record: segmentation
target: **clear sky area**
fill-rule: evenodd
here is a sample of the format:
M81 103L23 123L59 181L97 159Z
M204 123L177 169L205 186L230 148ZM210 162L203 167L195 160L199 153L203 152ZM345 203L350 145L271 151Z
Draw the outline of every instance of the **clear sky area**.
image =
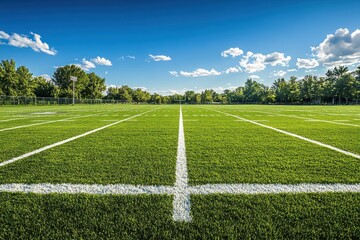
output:
M15 59L17 66L24 65L36 76L51 77L56 67L75 63L86 71L93 72L106 79L106 85L141 87L151 92L166 93L183 92L189 90L199 91L211 88L219 92L243 85L248 77L270 86L274 80L280 77L289 78L293 76L302 77L310 74L323 75L327 69L340 65L346 65L351 70L360 64L360 1L343 0L339 1L326 0L276 1L184 0L152 1L134 0L122 1L103 0L41 1L12 0L0 2L0 60Z

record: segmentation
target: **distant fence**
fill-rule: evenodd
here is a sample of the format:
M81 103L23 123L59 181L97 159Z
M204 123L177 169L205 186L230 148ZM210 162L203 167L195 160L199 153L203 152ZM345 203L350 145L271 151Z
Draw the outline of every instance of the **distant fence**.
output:
M64 98L42 97L37 97L15 96L0 96L0 105L69 105L73 103L73 102L72 98ZM118 100L108 99L75 99L75 104L122 104L126 103L126 102Z
M0 106L5 105L71 105L73 100L72 98L64 98L42 97L37 97L15 96L8 96L0 95ZM224 103L218 102L201 102L203 103L186 102L182 104L206 104L219 105L217 104L226 105L245 105L249 104L282 105L356 105L360 104L360 101L355 101L350 101L347 103L343 102L340 104L335 101L335 104L328 102L314 103L316 102L290 102L286 103L276 102L272 103L264 102L228 102ZM152 102L130 102L118 100L110 99L75 99L75 104L159 104ZM170 102L169 104L178 104L178 102Z

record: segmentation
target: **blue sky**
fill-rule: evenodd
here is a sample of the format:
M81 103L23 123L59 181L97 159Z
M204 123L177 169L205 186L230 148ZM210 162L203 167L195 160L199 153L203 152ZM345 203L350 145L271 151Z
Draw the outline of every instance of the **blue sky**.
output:
M269 85L278 77L303 76L310 74L322 75L327 69L340 64L347 65L351 69L360 64L360 19L358 13L360 1L320 1L316 0L288 1L227 1L184 0L180 1L127 1L95 0L35 1L2 1L0 9L0 59L14 59L18 65L26 65L36 76L45 74L51 76L58 65L77 64L88 71L92 71L105 78L107 85L128 85L132 87L143 87L152 92L156 91L164 93L189 90L201 91L207 87L220 91L242 85L250 77Z

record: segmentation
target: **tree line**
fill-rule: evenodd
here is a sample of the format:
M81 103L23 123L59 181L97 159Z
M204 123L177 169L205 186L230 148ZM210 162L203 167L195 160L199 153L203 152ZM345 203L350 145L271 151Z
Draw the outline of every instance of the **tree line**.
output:
M75 83L75 97L79 99L110 99L128 102L142 103L143 102L162 104L173 103L183 99L186 103L276 103L322 104L324 103L337 104L347 104L350 102L357 103L360 99L360 65L355 71L350 72L348 68L344 66L339 66L327 71L325 76L320 76L308 75L300 79L293 76L289 79L279 78L273 82L272 86L268 86L248 78L244 85L232 90L228 89L220 93L208 88L200 93L193 91L187 91L183 94L176 94L165 96L155 93L152 94L139 88L134 89L126 85L119 87L112 87L106 88L105 79L100 77L93 72L88 73L76 65L68 65L57 68L50 80L41 76L35 77L24 65L17 68L14 60L3 60L0 64L0 95L13 96L41 97L72 98L73 91L70 76L78 77Z

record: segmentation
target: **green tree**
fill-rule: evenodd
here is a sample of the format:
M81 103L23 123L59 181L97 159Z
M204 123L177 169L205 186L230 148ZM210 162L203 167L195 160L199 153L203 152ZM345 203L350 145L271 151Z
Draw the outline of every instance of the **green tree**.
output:
M210 90L207 89L201 93L201 101L204 103L211 103L215 100L213 100L213 95L214 91L212 89Z
M34 96L33 90L35 86L32 80L33 80L32 73L30 73L29 69L24 66L20 66L16 71L17 83L17 95L24 96Z
M187 102L191 103L195 103L196 101L195 96L195 92L193 91L186 91L184 95L185 95L186 101Z
M89 79L88 74L79 67L74 65L68 65L61 67L57 68L55 72L54 71L53 79L54 83L59 87L60 91L60 97L65 97L72 98L73 92L73 81L71 81L70 76L74 76L77 77L77 81L75 83L75 97L78 98L83 98L82 94L85 89L89 84Z
M51 81L49 81L43 77L39 76L41 77L35 77L33 80L34 85L34 89L33 91L36 97L54 97L56 94L56 88L53 82Z
M0 64L0 88L3 94L6 95L10 96L14 96L18 95L17 87L18 85L18 79L16 71L16 64L14 60L3 60Z
M93 72L88 74L87 73L88 78L88 82L84 89L81 93L82 97L90 99L99 99L103 96L103 92L106 90L105 79L100 77L94 73Z
M247 80L245 83L244 89L243 90L244 100L247 102L262 102L264 99L263 93L264 93L263 85L262 85L255 81L251 79L247 79Z

